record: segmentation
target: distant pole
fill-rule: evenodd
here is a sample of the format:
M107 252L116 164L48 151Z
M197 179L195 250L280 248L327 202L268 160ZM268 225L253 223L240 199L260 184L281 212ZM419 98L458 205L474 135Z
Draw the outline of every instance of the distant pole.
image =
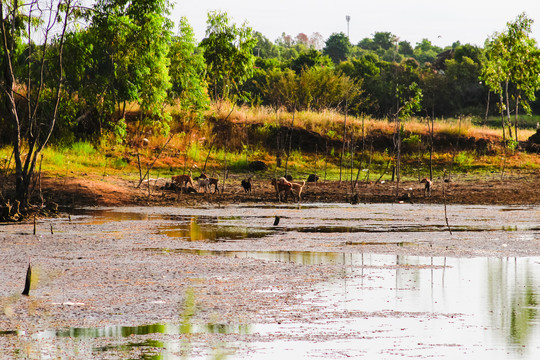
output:
M347 36L349 39L350 42L349 31L349 26L350 18L352 18L348 15L346 15L347 27Z

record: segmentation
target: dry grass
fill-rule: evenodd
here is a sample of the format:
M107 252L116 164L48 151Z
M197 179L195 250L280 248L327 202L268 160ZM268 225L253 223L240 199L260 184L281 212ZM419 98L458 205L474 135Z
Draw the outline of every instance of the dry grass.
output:
M227 103L213 104L207 115L212 115L218 119L224 120L229 114L229 120L238 123L267 123L285 126L290 126L293 122L293 114L282 109L276 111L268 107L251 107L245 106L235 107L231 114L232 105ZM294 126L303 128L333 137L340 138L343 131L345 116L337 111L328 109L322 112L302 111L294 113ZM435 119L434 124L434 132L467 137L483 137L495 140L502 138L502 130L483 126L474 125L470 116L460 119ZM362 133L362 125L366 134L374 131L391 134L395 131L395 123L388 119L375 119L368 117L347 116L347 132ZM428 119L415 117L402 121L405 132L428 135L429 129ZM523 140L534 134L534 130L520 130L519 137Z

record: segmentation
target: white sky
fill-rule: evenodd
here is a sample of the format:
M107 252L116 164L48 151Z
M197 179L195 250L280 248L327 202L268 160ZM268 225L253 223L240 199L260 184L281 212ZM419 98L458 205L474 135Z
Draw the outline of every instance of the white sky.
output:
M376 32L390 32L413 45L425 38L429 39L433 44L441 47L448 46L459 40L462 44L469 43L474 45L483 46L486 39L496 31L501 32L505 30L507 21L513 21L520 13L525 12L529 18L534 19L532 37L540 41L540 0L407 0L334 0L330 1L316 0L272 0L263 2L254 0L171 0L174 6L171 18L177 25L181 16L186 16L199 41L205 36L207 12L213 10L226 11L235 23L240 24L246 21L255 31L259 31L271 41L275 41L284 32L294 37L302 32L309 36L318 31L326 40L333 32L347 33L346 15L350 15L350 41L354 44Z

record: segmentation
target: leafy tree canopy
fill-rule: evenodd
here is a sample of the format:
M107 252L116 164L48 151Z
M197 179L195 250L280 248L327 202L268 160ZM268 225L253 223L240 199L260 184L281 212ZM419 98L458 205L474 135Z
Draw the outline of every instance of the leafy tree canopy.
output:
M240 26L232 24L226 12L213 11L208 13L206 36L201 42L200 45L204 52L204 56L207 68L207 80L212 90L212 95L214 100L227 99L235 95L240 95L239 88L253 73L253 67L255 59L253 55L253 49L257 43L257 39L254 36L252 29L245 23Z
M350 53L351 49L351 45L349 40L347 36L343 33L334 33L327 39L325 48L323 49L323 53L329 56L335 64L339 64L342 61L346 60Z
M193 114L198 121L202 121L203 111L209 106L209 100L207 92L207 85L205 79L205 64L203 55L197 48L194 33L186 18L182 17L180 21L178 35L172 38L169 55L170 61L170 73L172 84L170 95L180 107L184 111L188 114Z

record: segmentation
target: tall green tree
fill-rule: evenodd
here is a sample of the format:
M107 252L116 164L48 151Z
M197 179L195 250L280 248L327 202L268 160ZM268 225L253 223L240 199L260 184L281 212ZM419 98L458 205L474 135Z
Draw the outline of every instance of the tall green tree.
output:
M335 64L339 64L342 61L346 60L350 53L351 49L351 45L348 37L343 33L333 33L326 41L323 53L329 56Z
M212 90L212 98L215 100L225 100L230 99L234 96L242 95L240 91L241 85L252 75L255 58L253 54L253 49L257 43L257 39L254 36L252 29L245 23L240 26L232 24L226 12L213 11L208 13L206 36L201 42L200 46L203 50L207 68L207 80L209 85Z
M168 130L167 119L163 117L163 107L167 99L167 92L170 87L168 50L170 42L172 23L167 17L171 7L167 0L99 0L96 4L90 20L89 33L89 42L92 47L91 62L85 71L86 82L80 90L86 99L92 99L88 106L97 108L100 114L100 132L102 123L109 126L108 121L115 112L119 114L110 125L118 135L125 135L125 124L124 120L126 105L131 102L139 102L143 119L152 121L164 131Z
M515 100L515 112L517 113L520 104L526 111L530 111L529 102L535 100L535 93L540 87L540 54L535 40L530 37L533 20L528 18L524 12L518 16L514 22L508 22L506 31L502 33L495 33L486 46L486 53L487 61L484 62L482 70L482 78L492 91L499 95L501 110L506 110L506 124L503 119L503 138L505 138L505 125L508 125L508 134L512 137L510 122L510 102L512 95ZM515 129L517 130L517 115L516 117Z
M481 68L481 64L466 56L462 56L460 60L457 58L446 60L445 65L446 70L444 74L446 78L446 87L449 91L447 100L455 114L465 114L480 115L483 110L482 102L484 94L484 88L482 84L479 84L479 79Z
M209 100L207 92L207 84L205 80L205 73L206 69L203 55L197 48L194 33L192 28L189 24L187 18L182 17L180 21L178 35L172 38L169 55L170 61L170 66L169 73L171 78L172 86L170 90L170 95L173 100L180 108L184 112L189 116L193 116L199 123L203 118L203 111L208 108Z
M414 49L414 57L422 64L429 62L433 62L437 58L437 54L439 54L442 50L441 48L436 46L432 45L431 41L425 38L421 42L417 43Z
M253 53L255 56L267 59L270 58L278 58L279 54L278 47L274 44L260 32L254 32L254 37L256 38L257 42L253 49Z
M332 62L328 56L322 55L322 53L317 50L312 48L309 51L300 53L296 58L291 60L290 64L290 68L298 74L303 70L317 66L331 66Z

